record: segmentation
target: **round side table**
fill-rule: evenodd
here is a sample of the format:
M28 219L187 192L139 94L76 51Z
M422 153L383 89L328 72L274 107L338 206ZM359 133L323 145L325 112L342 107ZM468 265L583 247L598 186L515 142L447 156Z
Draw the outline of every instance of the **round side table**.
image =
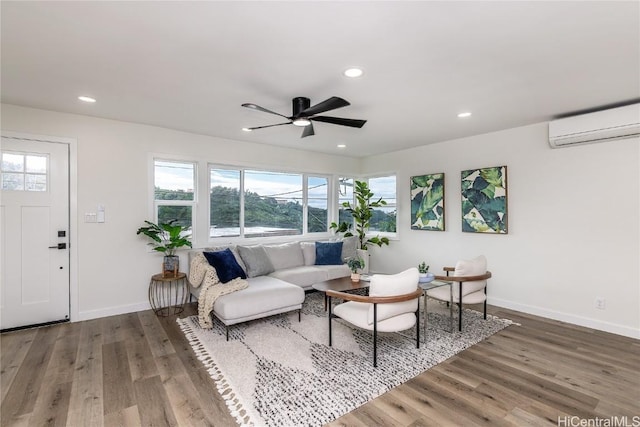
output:
M148 293L150 304L157 316L167 316L171 314L178 314L182 312L188 299L189 293L186 281L186 273L179 272L175 277L166 277L162 274L157 274L151 277Z

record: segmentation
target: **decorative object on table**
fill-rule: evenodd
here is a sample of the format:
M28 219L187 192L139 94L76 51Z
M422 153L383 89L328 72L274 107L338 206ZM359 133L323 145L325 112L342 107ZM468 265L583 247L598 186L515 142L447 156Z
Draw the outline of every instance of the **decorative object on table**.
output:
M502 166L462 171L461 176L462 202L462 232L507 234L508 229L507 212L507 166Z
M379 208L388 204L382 198L374 199L374 193L370 190L367 182L355 180L354 185L354 190L355 204L348 202L343 202L342 207L353 216L355 227L355 232L358 240L357 247L357 253L359 257L365 260L365 267L362 272L369 273L369 256L367 249L367 245L376 245L381 248L384 245L389 245L389 238L378 236L367 238L366 234L369 228L371 218L373 217L374 208ZM341 224L339 227L344 228Z
M359 257L355 258L351 258L347 260L347 264L351 271L351 278L352 282L360 282L360 270L365 268L365 261Z
M410 191L411 201L411 229L416 230L428 230L445 231L444 200L444 173L431 174L411 177Z
M419 283L428 283L434 280L435 276L434 274L428 271L430 266L425 264L427 263L423 261L423 262L418 265L419 277Z
M171 314L178 314L182 312L188 299L189 293L186 283L186 273L178 272L175 276L167 277L162 274L157 274L151 277L148 293L149 302L156 315L161 316L167 316Z
M428 333L426 347L416 348L415 330L409 330L401 334L379 334L378 345L381 355L377 370L371 367L372 344L370 331L352 327L334 320L334 347L327 346L327 313L324 309L324 298L322 292L308 293L302 307L302 322L287 313L239 324L230 330L230 340L226 341L225 325L215 319L213 329L203 329L198 326L197 316L191 316L177 321L198 358L210 374L230 411L241 425L280 426L321 426L332 421L440 363L508 326L512 322L491 316L487 321L482 321L482 313L465 309L465 330L461 333L449 333L449 309L437 303L429 307Z
M177 223L177 220L171 220L165 223L156 224L145 220L146 226L141 227L137 230L136 235L143 234L153 240L149 245L153 246L153 250L163 253L165 255L162 265L162 273L164 277L177 277L179 268L179 257L175 255L175 251L179 248L185 246L192 247L192 243L185 235L190 228Z

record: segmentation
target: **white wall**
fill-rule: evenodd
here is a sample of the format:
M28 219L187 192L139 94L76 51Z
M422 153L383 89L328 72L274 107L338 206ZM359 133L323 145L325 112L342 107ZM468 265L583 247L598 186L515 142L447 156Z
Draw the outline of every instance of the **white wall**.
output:
M290 149L227 140L143 125L54 112L2 104L2 132L9 131L77 139L77 241L77 314L72 312L72 320L80 320L140 310L149 308L147 293L150 276L160 271L161 255L149 251L146 241L134 233L144 220L151 219L149 166L152 153L170 156L176 155L193 160L200 160L206 168L206 161L222 164L239 164L270 168L300 170L308 172L353 174L359 167L357 160ZM106 224L84 223L83 212L95 212L99 203L106 206ZM201 202L205 213L208 200ZM207 242L196 242L195 246L205 246ZM181 262L186 263L184 253Z
M226 140L143 125L6 105L2 105L2 130L77 138L78 224L78 320L148 308L147 291L149 276L159 270L160 255L149 252L143 240L134 234L144 219L149 218L149 153L175 155L212 162L304 170L321 173L357 173L360 165L364 174L395 171L398 179L399 239L386 248L373 248L372 263L376 271L393 272L425 260L435 272L459 259L486 253L494 277L490 282L489 299L492 304L640 338L640 140L634 139L553 150L548 147L546 124L518 128L367 158L360 162L352 159ZM509 235L462 234L460 216L460 170L499 165L508 165ZM409 210L409 176L445 171L446 232L410 231ZM106 224L84 224L83 212L95 212L98 202L106 205ZM595 297L606 298L606 310L594 309Z
M398 220L399 240L392 242L390 247L374 248L372 263L375 270L391 272L426 260L436 274L444 265L453 265L457 259L486 254L493 275L488 292L492 304L629 336L640 338L640 174L640 139L636 138L553 150L547 144L547 124L543 123L368 158L363 161L363 173L370 174L395 168L397 172L399 216ZM460 171L467 169L507 165L509 231L507 235L461 233ZM409 180L412 175L445 172L446 232L410 230ZM595 297L606 298L606 310L597 310L594 306Z

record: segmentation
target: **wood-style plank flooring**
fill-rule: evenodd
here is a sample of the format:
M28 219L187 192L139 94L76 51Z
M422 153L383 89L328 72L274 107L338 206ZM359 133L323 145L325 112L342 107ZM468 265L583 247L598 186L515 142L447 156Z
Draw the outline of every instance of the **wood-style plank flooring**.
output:
M511 326L335 421L331 426L531 426L558 425L560 420L591 420L626 416L629 423L640 422L640 341L493 307L491 313L516 321L522 326ZM208 373L197 359L173 317L158 318L151 310L70 324L64 324L1 334L0 339L1 364L0 377L0 426L191 426L236 426ZM182 315L196 314L195 304L190 304Z

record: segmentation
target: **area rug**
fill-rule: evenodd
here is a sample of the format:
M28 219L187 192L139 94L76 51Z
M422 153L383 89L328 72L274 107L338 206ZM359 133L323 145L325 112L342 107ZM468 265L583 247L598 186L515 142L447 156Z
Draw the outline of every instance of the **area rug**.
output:
M230 339L226 341L224 325L216 320L213 329L200 329L196 315L178 321L197 356L208 369L231 413L240 425L269 426L319 426L334 420L511 324L511 321L490 316L485 322L480 312L465 309L463 332L448 333L449 321L448 310L436 304L435 310L429 305L427 341L416 348L415 329L398 334L378 334L378 368L372 367L372 334L368 331L352 328L338 318L333 320L333 347L328 347L328 322L322 293L311 293L306 296L300 323L296 311L230 327Z

